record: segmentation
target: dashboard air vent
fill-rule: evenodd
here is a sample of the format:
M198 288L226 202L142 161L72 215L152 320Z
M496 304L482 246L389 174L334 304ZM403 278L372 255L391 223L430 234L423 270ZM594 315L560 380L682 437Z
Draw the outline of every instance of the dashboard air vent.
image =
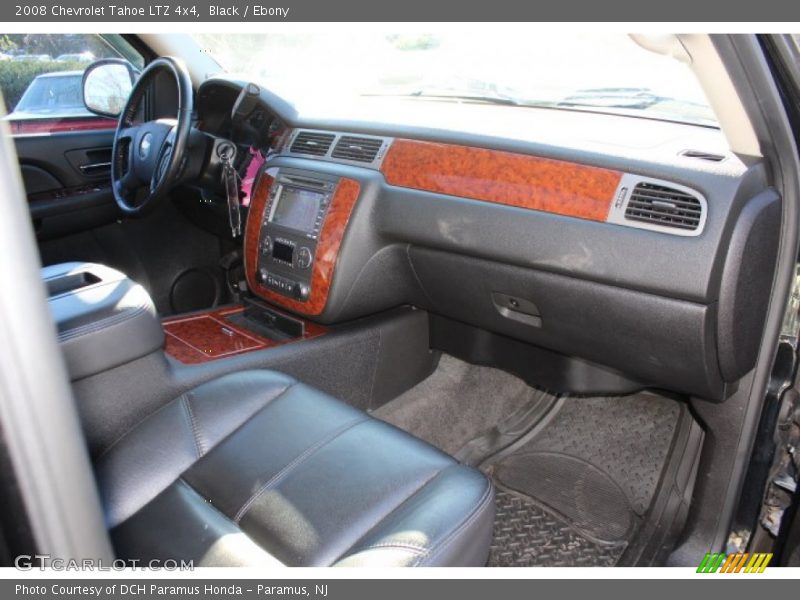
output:
M296 137L291 145L290 152L320 156L326 155L335 137L334 134L321 133L308 131L301 131Z
M367 163L373 162L376 158L383 144L383 139L379 138L372 138L349 136L342 136L337 143L331 155L334 158Z
M640 182L635 187L627 204L625 212L625 219L650 223L656 225L686 230L696 230L701 222L703 208L699 199L685 192L673 188L650 183Z
M724 155L702 151L696 150L684 150L679 154L686 157L709 161L712 162L720 162L726 159Z

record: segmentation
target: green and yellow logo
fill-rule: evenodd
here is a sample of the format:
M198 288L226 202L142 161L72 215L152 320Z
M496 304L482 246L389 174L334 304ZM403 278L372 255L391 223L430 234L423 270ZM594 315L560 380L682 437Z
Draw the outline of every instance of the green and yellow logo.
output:
M773 557L773 553L737 553L733 554L715 553L707 553L704 557L697 569L696 573L763 573Z

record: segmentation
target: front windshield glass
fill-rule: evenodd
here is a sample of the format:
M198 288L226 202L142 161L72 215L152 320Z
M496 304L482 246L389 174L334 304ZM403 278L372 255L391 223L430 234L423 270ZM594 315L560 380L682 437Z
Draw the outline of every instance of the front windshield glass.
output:
M519 106L539 106L569 110L586 110L617 113L715 126L715 118L698 84L688 67L672 58L648 52L624 34L519 35L520 29L488 28L478 34L470 30L433 33L396 33L366 32L283 34L198 34L194 36L202 48L211 54L226 70L262 84L298 106L313 100L340 101L355 98L406 98Z

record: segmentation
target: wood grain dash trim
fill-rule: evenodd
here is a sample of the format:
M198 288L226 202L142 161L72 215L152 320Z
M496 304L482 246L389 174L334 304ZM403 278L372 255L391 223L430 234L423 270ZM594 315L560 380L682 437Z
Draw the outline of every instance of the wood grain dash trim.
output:
M509 152L449 144L402 139L396 139L392 144L380 169L389 184L398 186L596 221L606 221L622 172L563 161Z
M161 322L165 333L165 353L183 364L198 364L245 353L321 336L328 332L325 327L312 323L305 323L305 333L303 337L284 341L276 341L262 336L246 328L227 321L225 317L243 312L244 308L240 305L183 316L167 318Z

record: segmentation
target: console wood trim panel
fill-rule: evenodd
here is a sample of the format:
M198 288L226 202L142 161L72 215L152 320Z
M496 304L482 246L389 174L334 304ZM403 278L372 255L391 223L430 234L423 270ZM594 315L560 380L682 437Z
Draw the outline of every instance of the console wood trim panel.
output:
M427 191L603 222L607 219L622 173L617 171L562 161L508 152L450 144L401 139L396 139L392 144L380 169L388 184Z
M279 341L266 338L250 330L226 320L225 317L243 312L243 306L236 306L193 314L189 316L169 318L161 321L165 334L165 353L184 364L197 364L254 351L278 346L323 335L326 331L325 327L312 323L305 323L305 335L301 338Z
M326 305L340 247L347 225L360 193L360 185L355 179L341 178L332 197L319 237L314 263L312 267L311 292L307 301L299 301L282 295L257 282L255 278L258 263L259 239L265 209L274 178L268 171L264 171L258 179L251 201L246 227L244 244L245 252L245 269L248 286L257 295L275 304L303 315L316 316L322 313Z

